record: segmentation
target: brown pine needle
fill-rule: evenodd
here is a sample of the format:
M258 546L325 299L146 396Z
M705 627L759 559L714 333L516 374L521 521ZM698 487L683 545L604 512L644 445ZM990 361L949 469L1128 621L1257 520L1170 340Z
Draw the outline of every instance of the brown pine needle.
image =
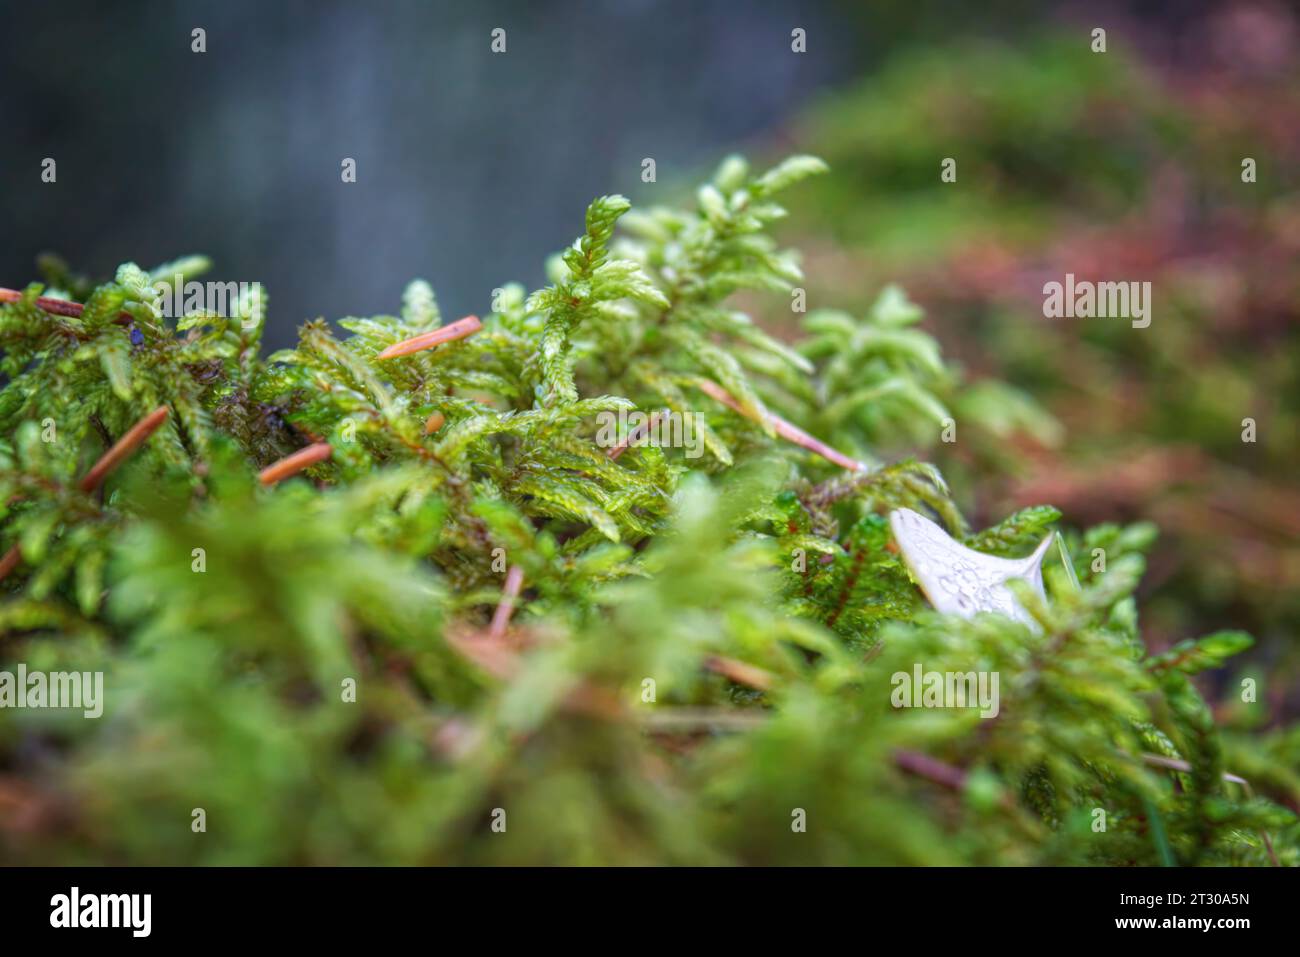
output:
M95 491L115 468L150 437L169 417L169 408L161 406L135 424L95 463L77 485L80 490L87 493ZM22 557L19 545L14 545L0 559L0 580L4 579L17 565Z
M721 656L711 656L705 660L704 667L736 683L762 691L770 690L775 683L775 676L770 672L742 661Z
M523 570L521 566L515 565L509 568L503 590L503 595L494 613L488 632L488 637L495 640L499 640L504 636L514 609L523 581Z
M960 791L965 787L967 775L964 770L934 758L924 753L907 749L896 749L893 753L895 763L900 769L928 780L949 790Z
M780 436L848 470L859 471L867 469L864 464L846 456L795 426L769 410L766 414L767 421ZM696 381L699 388L711 397L751 420L756 418L718 384L706 379Z
M709 708L684 706L658 708L639 715L642 725L651 733L679 734L705 730L739 732L756 729L768 721L767 713L759 709Z
M492 640L484 632L453 627L447 630L445 638L449 646L486 673L499 680L508 681L514 678L518 672L520 663L518 650L502 640Z
M427 419L424 426L424 434L429 435L437 432L445 422L445 414L435 411Z
M648 420L629 431L619 444L608 450L607 455L611 460L616 460L636 442L640 440L641 436L654 428L662 416L661 412L657 411L652 413Z
M97 489L109 474L138 448L165 422L169 415L168 406L160 406L129 429L92 467L81 480L78 485L81 491L89 493Z
M510 682L519 676L524 663L521 652L502 638L495 638L491 635L462 629L449 628L444 635L448 645L477 667L498 680ZM618 696L605 688L593 685L587 680L580 680L572 686L564 698L562 707L566 711L607 720L620 720L626 716L626 711Z
M46 297L36 297L35 304L44 311L56 315L75 318L81 316L84 310L84 306L77 302ZM23 293L19 291L0 287L0 302L17 302L22 299ZM129 313L122 311L114 321L120 324L127 324L134 321L134 317Z
M3 580L18 564L21 559L21 552L19 547L16 543L0 559L0 580Z
M382 360L404 356L448 342L464 338L477 332L483 327L478 317L472 315L463 318L446 326L391 345L378 354L376 358Z
M332 447L327 443L320 442L305 447L263 469L259 475L259 481L266 486L271 486L294 475L312 465L329 459L332 453Z
M1169 758L1164 756L1143 752L1140 756L1144 763L1156 767L1188 773L1194 770L1191 764L1184 760ZM1222 775L1222 779L1229 782L1249 787L1248 782L1239 776L1225 771Z
M1151 766L1188 773L1193 772L1193 767L1189 762L1179 759L1169 758L1165 756L1143 752L1139 755L1143 762ZM1222 780L1241 785L1248 799L1253 799L1254 793L1248 781L1240 776L1227 772L1222 772ZM1267 832L1262 829L1256 832L1261 838L1273 866L1281 866Z

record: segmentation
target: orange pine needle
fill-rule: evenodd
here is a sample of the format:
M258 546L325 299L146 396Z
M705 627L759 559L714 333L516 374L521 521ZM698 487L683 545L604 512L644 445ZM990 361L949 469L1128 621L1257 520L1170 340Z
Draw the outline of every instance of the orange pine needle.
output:
M78 486L81 491L89 493L98 488L109 474L148 439L169 417L169 409L165 406L160 406L129 429L92 467L81 480Z
M789 441L817 454L831 462L851 471L860 471L866 468L864 464L846 456L795 426L775 413L767 412L766 418L778 435ZM738 413L752 420L756 418L719 385L709 380L697 380L696 385L709 396L726 405Z
M332 454L332 448L327 442L309 445L263 469L259 475L259 481L266 486L271 486L294 475L312 465L328 459Z
M78 483L78 488L85 493L93 492L118 465L149 438L168 419L169 409L165 406L161 406L138 422L101 457ZM4 579L17 565L22 557L19 545L13 545L0 559L0 580Z
M483 327L478 317L471 315L445 326L394 344L380 352L376 358L382 360L404 356L448 342L464 338L477 332Z

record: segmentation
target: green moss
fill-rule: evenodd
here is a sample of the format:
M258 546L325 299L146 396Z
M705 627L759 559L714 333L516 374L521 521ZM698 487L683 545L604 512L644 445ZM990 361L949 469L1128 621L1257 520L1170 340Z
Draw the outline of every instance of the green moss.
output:
M622 197L599 198L542 291L503 286L478 332L401 358L378 359L383 350L442 324L431 288L412 283L400 315L344 320L345 339L321 321L303 325L297 348L260 358L261 302L242 299L238 315L164 320L150 305L150 282L179 270L124 267L72 318L37 308L38 286L1 310L0 543L22 555L2 583L0 660L48 668L104 671L105 715L92 721L49 710L0 711L0 793L27 813L0 819L0 848L7 860L154 863L1151 863L1266 863L1265 830L1279 858L1297 863L1296 819L1276 801L1294 800L1294 782L1270 778L1252 798L1225 780L1220 735L1179 661L1215 666L1244 642L1215 636L1181 657L1144 660L1133 597L1150 534L1112 527L1077 540L1078 589L1049 572L1049 607L1034 604L1035 630L996 616L952 620L931 613L900 562L883 515L898 506L927 510L962 535L966 524L937 468L890 451L933 449L951 410L984 441L1051 422L1022 398L1010 420L985 383L976 398L916 324L921 313L897 288L884 290L866 316L814 311L797 343L773 340L728 301L740 289L785 295L802 280L796 258L766 237L780 190L825 167L799 156L758 177L730 158L690 210L628 211ZM891 676L925 670L998 672L1003 693L999 717L984 721L969 709L894 709ZM602 414L663 409L693 415L703 451L634 444L617 457L596 441ZM92 493L76 485L106 448L161 405L168 420ZM1014 553L1061 516L1048 506L1026 510L969 540L988 551ZM325 442L330 456L268 487L257 473L300 447ZM869 468L850 473L789 438L791 422ZM1106 572L1087 571L1093 545L1109 549ZM1178 763L1172 771L1142 759L1154 752Z

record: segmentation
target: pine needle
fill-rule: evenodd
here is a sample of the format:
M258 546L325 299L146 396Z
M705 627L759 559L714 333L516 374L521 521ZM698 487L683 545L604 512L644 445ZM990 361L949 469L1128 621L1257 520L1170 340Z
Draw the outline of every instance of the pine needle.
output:
M133 426L96 462L79 483L79 488L86 493L94 491L115 468L138 448L165 422L169 415L168 407L160 406Z
M739 660L715 655L705 660L704 664L705 668L723 676L736 683L762 691L770 690L775 684L776 676L761 668Z
M505 633L514 610L515 604L521 589L524 575L522 567L515 565L509 568L503 590L503 595L494 613L488 634L491 639L501 639Z
M324 442L310 445L276 462L262 470L259 475L259 481L266 486L270 486L296 474L312 465L329 459L332 454L332 446Z
M101 457L78 483L79 490L88 493L93 492L120 463L142 445L167 419L170 410L165 406L161 406L138 422ZM0 559L0 581L12 572L21 560L21 548L16 543Z
M68 300L64 300L47 297L38 297L33 301L39 308L48 313L61 316L75 318L80 317L85 309L83 304ZM23 292L6 288L0 288L0 302L18 302L22 300ZM130 313L122 311L114 321L120 324L128 324L134 321L134 317Z
M3 580L7 575L11 573L21 560L21 551L19 545L13 545L0 559L0 580Z
M837 451L776 414L769 411L765 414L767 421L780 436L822 457L835 464L852 471L863 471L867 466ZM718 384L706 379L696 380L696 385L711 397L751 420L757 421L752 414Z
M630 430L618 444L608 450L607 455L611 460L616 460L644 435L651 431L662 417L660 410L650 414L648 421L644 422Z
M444 343L465 338L477 332L483 327L478 317L470 315L446 326L405 340L394 344L385 349L376 356L379 361L408 355L434 347Z

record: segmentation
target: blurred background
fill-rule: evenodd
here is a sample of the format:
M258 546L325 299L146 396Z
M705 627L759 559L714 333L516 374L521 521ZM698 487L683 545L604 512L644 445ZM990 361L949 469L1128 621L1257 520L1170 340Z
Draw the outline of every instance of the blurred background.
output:
M449 316L487 309L492 288L510 280L541 285L545 256L573 240L589 200L603 193L636 191L643 157L656 159L658 184L684 181L723 152L775 128L819 90L851 79L863 64L846 30L845 8L824 4L655 2L644 0L437 2L231 2L227 0L22 4L3 0L0 110L7 136L0 163L4 208L22 233L9 232L0 257L0 285L19 286L35 276L35 256L55 250L77 270L107 275L128 258L147 268L198 251L214 259L213 279L264 282L271 297L270 343L287 346L304 319L396 310L403 286L416 275L430 280ZM792 55L789 32L797 25L810 32L810 53ZM57 160L57 184L40 182L44 157ZM191 52L191 30L206 29L207 53ZM357 160L356 183L341 182L342 158ZM506 53L491 52L491 32L505 29Z
M1245 627L1260 640L1246 668L1261 669L1272 722L1300 710L1300 494L1295 483L1300 392L1300 25L1294 5L1275 2L733 3L629 1L450 3L5 3L0 37L0 193L8 222L0 252L0 285L19 287L38 276L37 256L55 251L76 271L103 278L125 259L149 267L195 251L212 256L215 279L265 282L271 298L270 344L287 345L303 319L392 312L409 278L430 279L448 316L487 310L492 288L510 280L541 285L545 255L570 242L593 195L622 191L641 203L677 198L724 154L741 149L760 164L796 150L828 159L833 174L799 189L782 239L804 250L810 305L863 310L887 281L900 281L928 313L927 325L973 381L1003 378L1045 407L1061 428L1009 429L998 443L958 442L933 453L977 525L1040 501L1061 507L1071 525L1151 518L1163 533L1143 590L1143 632L1153 649L1220 627ZM1042 319L1042 283L1071 271L1081 278L1151 281L1155 295L1152 327L1137 331L1124 322ZM787 302L746 303L779 334L791 324ZM940 183L941 158L958 159L958 182ZM340 182L341 158L357 160L357 183ZM790 52L792 28L807 30L807 54ZM57 183L40 182L42 158L57 159ZM490 53L491 30L506 29L506 54ZM658 183L640 182L644 157L656 159ZM207 53L191 53L193 28L206 29ZM1258 441L1243 443L1241 419L1256 419ZM1096 26L1107 29L1105 54L1089 49ZM1244 157L1256 160L1257 183L1241 182Z

